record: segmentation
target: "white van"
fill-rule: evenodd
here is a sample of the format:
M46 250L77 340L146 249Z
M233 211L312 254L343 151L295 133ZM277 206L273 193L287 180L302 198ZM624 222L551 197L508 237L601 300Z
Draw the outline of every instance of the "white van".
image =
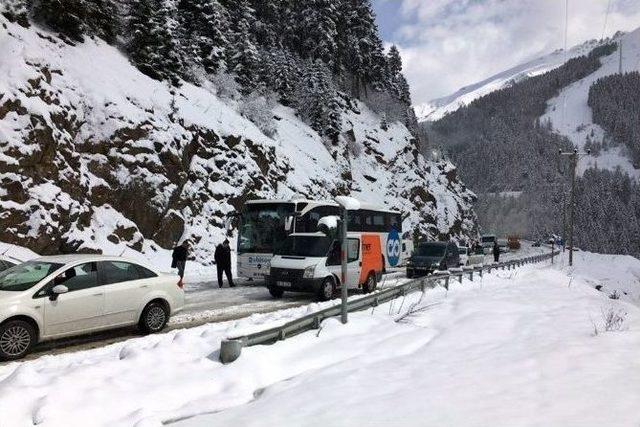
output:
M315 293L321 301L330 300L341 285L341 261L340 256L341 248L338 241L322 233L293 233L286 238L272 259L270 272L265 281L270 293L275 298L280 298L285 291ZM375 290L383 269L383 259L380 236L376 234L348 232L347 254L348 258L346 283L349 289L361 289L365 292L371 292Z

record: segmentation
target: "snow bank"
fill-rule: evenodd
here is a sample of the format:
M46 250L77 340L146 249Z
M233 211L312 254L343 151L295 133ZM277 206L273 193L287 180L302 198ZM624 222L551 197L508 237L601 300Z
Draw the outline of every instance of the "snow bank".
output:
M589 269L580 270L578 262L571 278L563 268L537 265L486 275L482 281L453 283L448 293L442 287L352 315L346 327L333 318L324 322L322 328L272 345L247 348L237 362L224 366L217 361L220 339L243 328L267 327L289 316L320 308L316 305L265 315L257 315L235 322L215 324L127 341L99 349L0 366L0 411L4 426L39 424L53 426L92 425L101 426L157 426L174 421L177 426L243 425L324 426L401 425L405 426L444 425L486 426L591 425L637 426L640 420L637 409L640 402L640 308L620 300L612 300L591 286L600 279L591 272L610 268L611 258L588 255ZM610 309L627 313L621 330L606 333L601 315Z

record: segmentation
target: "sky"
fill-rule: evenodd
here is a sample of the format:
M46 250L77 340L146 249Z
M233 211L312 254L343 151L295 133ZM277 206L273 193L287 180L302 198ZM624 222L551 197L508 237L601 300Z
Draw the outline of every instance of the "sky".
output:
M553 51L564 46L565 21L565 0L372 0L383 39L387 45L395 44L399 47L404 63L404 71L412 89L412 100L415 105L450 94L462 87L482 80L509 68ZM618 30L629 31L640 27L640 0L568 0L567 46L571 47L590 39L598 39L612 35Z

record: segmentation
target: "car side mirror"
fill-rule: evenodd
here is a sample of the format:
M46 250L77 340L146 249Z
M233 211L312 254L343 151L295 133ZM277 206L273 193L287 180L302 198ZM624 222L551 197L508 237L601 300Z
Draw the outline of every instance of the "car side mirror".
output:
M67 286L63 285L57 285L52 288L51 293L49 297L51 301L53 301L57 300L59 295L62 294L67 293L69 290Z

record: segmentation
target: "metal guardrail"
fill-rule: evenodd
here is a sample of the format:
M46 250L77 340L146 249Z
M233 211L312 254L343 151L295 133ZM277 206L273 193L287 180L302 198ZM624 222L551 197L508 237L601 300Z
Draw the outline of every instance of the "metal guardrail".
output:
M441 272L437 272L430 276L421 277L400 285L378 291L360 298L351 300L347 303L349 312L359 311L380 305L418 290L424 291L428 288L433 288L442 282L443 286L448 289L450 281L457 279L461 282L466 275L473 281L475 275L482 277L484 271L490 272L495 269L510 270L528 264L541 262L551 258L559 252L552 253L539 255L497 263L473 266ZM264 344L270 344L313 329L318 329L323 320L340 315L341 305L337 305L321 310L288 322L280 326L245 335L222 340L219 357L221 362L226 364L235 361L240 355L243 347Z

